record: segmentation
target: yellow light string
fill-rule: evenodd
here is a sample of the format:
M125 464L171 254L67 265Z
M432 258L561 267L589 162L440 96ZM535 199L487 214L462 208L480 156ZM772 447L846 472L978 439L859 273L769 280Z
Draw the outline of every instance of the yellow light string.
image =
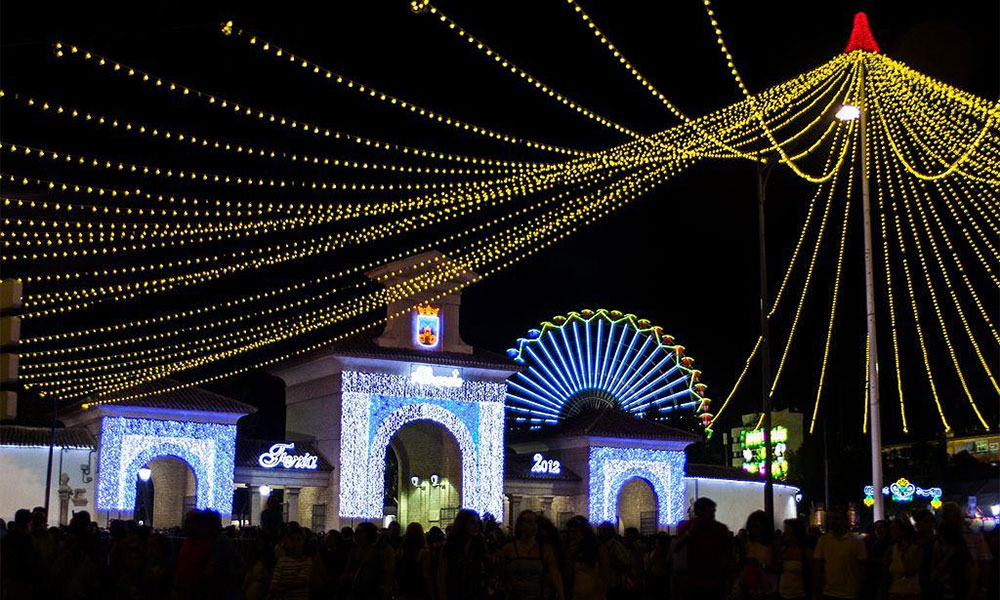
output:
M753 95L749 91L736 68L734 60L724 41L723 35L711 4L711 0L703 0L705 10L715 34L720 50L726 59L728 68L739 88L747 99L753 99ZM777 153L782 163L787 165L798 176L812 183L821 183L831 178L840 165L830 173L817 177L812 176L801 169L791 159L777 141L758 112L758 121L762 130L770 142L770 149Z
M884 191L887 186L883 182L883 166L879 161L880 156L873 144L868 146L869 150L876 159L873 164L877 183L876 188L882 244L884 269L886 280L887 297L890 319L890 329L893 351L896 385L903 433L909 433L904 399L902 369L899 349L897 319L895 308L894 287L891 266L891 244L887 231L887 204Z
M186 96L190 95L222 108L232 107L234 113L246 116L255 116L260 120L279 124L325 137L345 137L343 133L333 131L318 125L290 118L232 101L201 91L189 86L185 86L128 65L76 47L56 42L56 57L67 55L91 62L100 68L105 67L150 85ZM404 104L399 99L393 98L399 106L428 119L452 125L457 129L470 131L497 141L569 156L587 156L586 152L520 138L479 127L408 103ZM372 97L389 101L389 96L357 83L359 93L371 92ZM68 55L62 49L63 45L68 49ZM278 50L276 55L281 56L282 52ZM333 80L332 72L327 71Z
M788 353L793 340L812 278L813 272L820 249L826 226L836 187L836 181L832 181L829 187L827 202L822 216L817 234L817 239L812 253L803 287L785 346L771 385L770 394L773 395L781 376ZM853 122L849 126L848 139L853 131Z
M198 385L276 363L298 355L313 351L328 344L357 334L375 325L408 313L413 310L414 306L358 328L329 340L303 348L244 367L186 384L181 386ZM579 226L586 226L602 216L629 202L635 197L643 193L658 183L654 181L631 196L618 197L612 206L607 207L598 212L596 217L587 218L575 225L571 224L571 229L562 232L546 240L539 245L529 246L519 255L509 258L504 262L484 273L483 277L504 268L508 267L522 259L568 236ZM468 285L472 281L464 281L457 286L435 296L428 301L445 296ZM115 398L115 402L144 396L135 395ZM86 404L91 406L105 401L94 401ZM138 382L133 381L123 385L132 386Z
M591 17L573 0L567 0L567 2L579 16L605 48L610 51L618 63L636 79L651 95L662 103L672 114L683 122L687 123L691 121L683 112L672 103L645 77L634 66L620 51L597 26ZM693 123L696 131L714 144L743 158L758 161L763 161L760 157L738 151L702 128ZM808 126L799 132L804 133L808 128ZM843 59L833 59L838 62ZM801 157L793 157L793 160ZM788 140L781 144L786 144Z
M946 433L951 431L951 427L946 419L934 380L921 322L907 256L907 249L902 229L901 219L897 205L895 201L896 191L888 170L888 163L889 157L880 135L874 135L869 137L874 141L874 151L873 163L879 171L886 164L886 183L889 187L889 191L886 195L892 202L894 228L899 249L900 261L902 265L915 328L922 357L926 375L933 399Z
M989 431L990 427L981 414L969 388L951 342L946 323L942 313L925 255L923 251L923 244L917 232L916 223L906 189L905 177L899 168L901 161L892 164L904 208L918 259L938 322L941 329L942 339L948 351L952 363L966 397L977 418L984 428ZM983 359L983 365L994 387L1000 392L990 370ZM955 303L964 323L966 321L956 298ZM981 356L974 338L972 338L972 343L977 352ZM943 272L946 285L951 285L947 275ZM896 210L896 204L894 199L894 210Z
M53 101L17 93L6 94L0 89L0 98L7 97L17 100L24 106L35 108L48 115L58 115L70 119L75 119L141 137L174 142L186 146L204 148L253 157L287 161L293 164L307 164L359 169L458 175L475 175L522 171L546 167L557 163L539 163L450 154L428 149L408 146L331 130L329 135L324 136L351 142L358 146L434 160L492 166L487 169L463 169L415 166L339 159L328 156L294 152L244 142L205 137L190 133L134 121L110 114L96 114L77 108L61 105Z
M851 201L854 172L854 162L852 159L847 179L844 209L844 215L837 257L827 333L822 356L820 372L809 429L810 434L814 433L818 413L828 364L829 351L833 334L836 316L843 263L844 253L846 245L851 205ZM851 156L855 154L858 143L856 138L852 142Z
M963 154L944 170L938 173L929 175L918 170L909 162L897 144L890 129L883 123L883 130L886 136L886 140L895 155L898 162L913 176L924 181L935 181L953 174L962 164L966 162L971 154L983 140L993 125L994 121L992 115L984 125L977 135L967 146ZM879 119L885 119L878 105L878 94L872 94L875 105L875 113L879 115Z
M93 361L90 359L84 359L84 361L72 361L75 362L84 362ZM60 366L67 363L64 360L57 365L54 366ZM48 365L52 365L55 363L51 363ZM148 354L148 351L144 353ZM60 350L61 352L65 350Z
M710 422L709 429L713 426L715 422L722 414L735 394L749 369L753 359L756 355L763 339L760 335L745 363L744 367L722 405L714 416Z
M959 143L964 147L968 146L965 140L956 143L952 138L953 132L968 136L967 130L963 129L964 119L954 117L954 103L948 103L949 110L944 113L935 105L914 94L909 87L891 77L875 77L874 85L878 85L879 93L888 96L891 91L893 102L881 107L898 118L897 125L901 124L911 140L938 166L948 167L955 162L944 157L957 154L953 144ZM983 156L978 162L970 151L965 162L985 175L979 176L956 168L956 172L964 178L982 182L995 182L1000 175L1000 170L995 166L1000 159L1000 151L991 143L996 141L996 137L986 136L974 150ZM900 140L904 138L900 131L896 133Z
M914 246L917 250L918 260L925 276L925 280L931 299L933 308L941 328L942 337L963 390L978 419L985 429L989 432L990 428L980 413L974 400L952 346L945 321L938 302L936 293L928 269L920 240L915 231L913 222L914 218L910 209L908 198L902 183L902 177L897 171L897 177L900 181L900 187L903 204L913 237Z

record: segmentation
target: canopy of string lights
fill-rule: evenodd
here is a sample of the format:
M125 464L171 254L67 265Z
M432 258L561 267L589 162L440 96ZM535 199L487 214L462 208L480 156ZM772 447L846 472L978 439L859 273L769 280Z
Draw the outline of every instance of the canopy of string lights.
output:
M577 101L506 57L429 1L413 1L414 18L432 19L520 85L607 131L607 144L598 149L563 146L441 112L346 76L279 40L229 20L219 28L222 39L349 95L454 134L490 142L500 150L491 155L442 150L431 140L410 145L287 115L262 103L229 97L66 40L52 44L55 57L125 91L159 94L187 107L192 119L165 124L152 114L142 120L116 107L74 103L13 88L0 91L4 108L122 144L116 153L77 153L42 139L1 139L3 195L2 262L4 277L21 279L24 286L20 380L26 389L64 401L91 405L140 397L135 385L186 371L192 375L177 387L197 385L276 364L366 331L402 314L385 314L388 305L411 300L407 313L428 300L428 289L458 291L555 245L703 162L775 160L814 190L770 308L770 318L788 317L787 337L776 348L772 394L782 383L807 297L823 276L831 279L820 375L813 390L812 430L820 411L850 232L863 161L873 192L873 228L880 273L879 310L886 315L892 337L881 358L896 374L895 402L906 430L908 394L931 394L944 432L951 414L968 410L986 430L1000 394L995 372L1000 337L995 322L1000 254L1000 105L938 81L882 54L862 14L845 49L821 65L759 92L749 91L726 44L716 10L705 0L707 21L743 100L700 116L685 113L630 61L575 0L568 0L566 18L578 20L630 80L664 108L673 125L641 133ZM379 285L380 281L399 281L395 270L371 282L362 273L432 249L441 250L403 284ZM222 162L172 164L130 151L136 140L198 157L224 157ZM708 428L728 409L761 345L758 339L734 384L703 422ZM224 137L205 132L203 124L224 114L240 123L242 136ZM941 398L936 381L957 377L964 398ZM922 371L926 389L903 390L903 368ZM815 268L823 249L837 256L833 274L819 274ZM921 361L904 366L902 343L916 343ZM299 146L272 141L273 130L296 136Z

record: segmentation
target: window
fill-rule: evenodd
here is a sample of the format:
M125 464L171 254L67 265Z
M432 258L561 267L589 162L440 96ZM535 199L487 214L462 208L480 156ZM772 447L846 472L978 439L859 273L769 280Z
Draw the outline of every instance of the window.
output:
M326 527L326 503L318 503L312 505L311 528L314 532L324 531Z

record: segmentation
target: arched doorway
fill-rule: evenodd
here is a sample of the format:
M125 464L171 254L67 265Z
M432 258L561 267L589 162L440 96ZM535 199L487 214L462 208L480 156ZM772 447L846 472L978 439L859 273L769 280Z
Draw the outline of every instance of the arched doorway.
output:
M651 483L642 477L635 477L625 482L618 493L617 504L617 515L622 528L634 527L644 534L656 533L658 520L658 503L655 491Z
M433 526L444 527L450 523L462 502L462 456L459 445L453 434L441 424L428 420L417 420L404 424L390 440L387 456L394 454L396 458L397 518L404 527L411 522L419 522L426 528ZM387 492L386 505L391 501ZM387 505L385 514L391 514Z
M171 456L157 457L144 466L150 470L148 480L143 480L141 473L136 478L135 510L132 517L146 525L162 529L182 525L184 513L196 507L196 488L197 484L195 474L188 464L182 460Z

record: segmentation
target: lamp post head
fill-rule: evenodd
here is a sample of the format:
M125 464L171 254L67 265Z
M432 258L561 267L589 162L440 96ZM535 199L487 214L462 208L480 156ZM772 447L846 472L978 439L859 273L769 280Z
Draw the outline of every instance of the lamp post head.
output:
M138 476L141 481L146 482L150 480L151 476L151 469L147 467L143 467L138 470Z
M260 496L266 498L270 496L272 491L270 486L265 484L258 487L258 491Z
M413 475L410 479L411 484L415 487L419 487L420 486L421 480L419 476L417 475Z
M843 104L837 111L835 115L838 120L848 122L857 120L860 116L861 112L858 106L851 104Z

